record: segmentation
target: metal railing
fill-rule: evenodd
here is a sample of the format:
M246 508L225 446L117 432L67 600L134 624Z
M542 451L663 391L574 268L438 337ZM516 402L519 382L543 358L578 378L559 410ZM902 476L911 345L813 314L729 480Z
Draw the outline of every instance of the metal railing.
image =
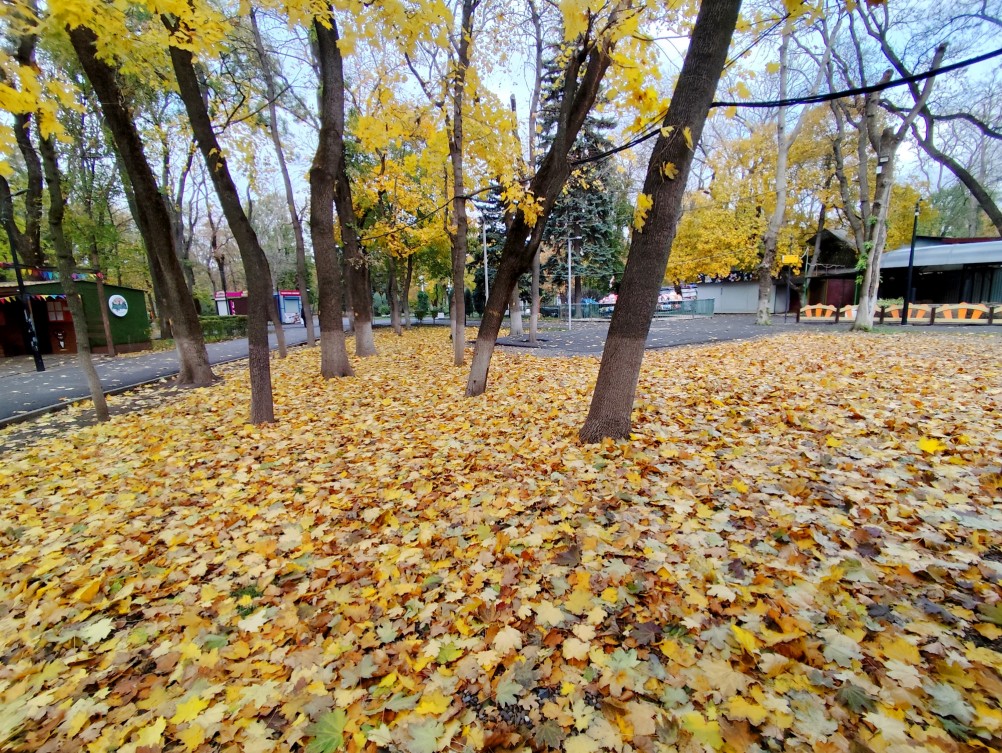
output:
M688 300L659 303L654 318L690 317L695 316L714 316L714 300L709 298L704 300ZM573 320L598 319L610 319L615 305L609 304L588 303L572 305ZM567 320L567 304L561 306L553 305L547 305L541 306L540 311L542 317Z

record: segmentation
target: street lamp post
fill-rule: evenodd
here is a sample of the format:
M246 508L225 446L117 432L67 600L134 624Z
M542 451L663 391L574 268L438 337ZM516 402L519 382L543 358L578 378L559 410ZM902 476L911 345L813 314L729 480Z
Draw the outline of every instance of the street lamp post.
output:
M572 242L581 240L581 237L568 237L567 242L567 274L568 278L567 285L568 309L568 329L570 330L572 326L573 287L572 262Z
M481 217L484 272L485 304L485 309L487 299L489 299L489 278L488 257L487 244L486 223L483 217Z
M909 260L906 279L906 288L904 294L902 312L902 325L907 325L908 321L909 307L911 299L914 260L915 244L920 208L920 201L917 201L915 206L912 238L910 248Z

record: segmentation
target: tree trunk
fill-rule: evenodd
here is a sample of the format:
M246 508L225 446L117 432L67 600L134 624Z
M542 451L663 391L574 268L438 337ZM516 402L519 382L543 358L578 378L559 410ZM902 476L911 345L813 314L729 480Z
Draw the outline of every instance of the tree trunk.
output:
M107 301L105 297L104 278L103 274L95 264L96 274L96 290L106 342L106 351L109 356L116 357L116 352L111 329L110 319L108 313Z
M821 202L813 252L805 272L801 305L808 305L809 301L809 288L811 279L814 277L820 256L821 236L825 226L827 207L824 201Z
M312 310L307 282L308 278L303 228L295 203L295 197L286 161L279 128L277 109L278 94L270 58L265 49L256 16L256 12L252 9L250 13L250 19L256 47L259 58L268 101L269 119L269 129L283 181L284 188L296 245L296 278L301 301L308 346L313 347L316 343Z
M518 284L517 283L512 292L509 302L510 336L521 338L524 334L524 329L521 310L521 303Z
M397 287L397 262L395 257L390 256L388 262L388 286L387 295L389 300L391 312L391 325L394 331L398 336L402 335L400 303Z
M42 250L40 233L42 212L43 173L41 163L31 140L31 116L27 114L17 114L13 116L16 142L25 164L27 180L25 199L25 230L24 234L25 244L22 251L22 263L29 266L40 266L44 264L44 255ZM34 52L26 56L18 55L18 62L23 65L34 65Z
M334 233L334 196L335 174L343 165L343 73L336 32L317 18L313 25L317 39L316 52L321 87L319 97L320 128L317 147L309 174L311 194L310 209L310 227L315 257L318 283L321 361L321 373L324 379L354 375L346 349L342 311L342 289L340 267Z
M333 198L339 222L345 266L345 280L348 290L352 324L355 332L355 355L361 357L376 355L372 325L372 297L368 274L368 262L360 246L350 183L347 173L344 142L345 124L345 98L343 62L338 44L339 36L332 10L329 19L330 28L323 29L328 46L324 53L330 57L327 63L330 80L329 92L325 87L325 95L332 98L331 123L332 132L331 151L331 176L334 182Z
M155 288L160 288L159 303L166 309L180 364L178 383L184 386L203 386L211 384L215 379L210 366L198 317L175 252L171 219L145 155L135 122L127 107L113 69L97 57L96 34L84 26L69 30L70 39L83 69L100 101L106 124L111 134L123 169L126 173L136 200L136 220L147 251Z
M402 293L402 297L404 320L404 326L408 331L411 327L411 315L409 299L409 293L411 285L414 261L413 253L407 256L407 263L403 288Z
M534 225L529 225L522 210L517 210L510 218L500 261L485 308L478 333L466 391L467 396L481 395L486 389L490 364L505 309L520 275L529 269L538 250L549 214L571 171L568 154L595 100L603 77L611 62L612 42L597 40L587 51L581 50L569 55L563 75L563 87L556 133L548 151L530 182L529 192L539 200L540 210ZM579 77L582 65L586 70Z
M452 238L452 287L453 349L454 365L463 366L465 355L465 272L468 249L468 219L466 207L464 157L464 105L466 80L470 62L473 28L473 16L477 0L463 0L461 27L457 61L451 88L451 128L448 133L448 140L453 182L453 208L455 228Z
M147 258L152 288L152 295L150 301L150 310L156 319L160 339L173 339L169 316L165 302L161 280L151 252L143 237L143 243ZM140 210L138 204L128 171L116 147L114 154L116 166L131 215L137 227L141 228ZM121 285L121 266L117 270L118 284Z
M48 217L50 233L55 247L60 278L72 319L77 345L78 363L86 378L94 406L98 422L108 421L110 417L102 386L93 362L84 307L73 277L75 267L72 250L64 234L63 223L65 200L62 192L61 179L55 145L51 138L40 138L40 147L50 200ZM99 301L104 306L103 297Z
M537 141L536 128L541 90L543 70L543 45L542 20L535 0L528 0L531 21L533 26L535 58L534 63L534 84L530 102L528 118L528 146L530 169L536 169ZM538 345L538 325L540 306L540 252L537 247L531 266L529 344Z
M588 416L580 432L583 442L598 442L605 438L621 439L630 437L631 413L647 338L676 230L695 146L699 142L710 104L724 65L741 4L740 0L702 0L683 65L661 132L654 147L643 189L644 194L653 200L643 228L634 233L617 304L614 311ZM664 167L671 162L678 171L674 179L665 178ZM689 148L683 135L686 128L690 130L693 148Z
M775 263L779 234L785 215L787 195L787 166L790 143L787 138L786 129L786 106L779 106L776 127L777 143L776 190L776 205L768 223L763 242L763 252L758 269L759 277L757 310L755 323L759 325L770 325L773 287L772 272ZM780 73L779 100L786 100L789 70L788 61L788 49L792 31L787 25L783 31L780 49Z
M775 264L779 234L785 218L788 184L787 180L789 152L804 126L809 108L803 108L799 117L791 132L786 132L786 107L778 107L777 130L776 205L769 221L763 243L763 255L759 267L759 291L756 324L771 325L771 306L773 295L772 270ZM780 81L779 100L785 100L788 92L789 64L788 51L792 28L784 27L780 49ZM813 96L820 88L831 52L830 40L825 48L814 83L808 94Z
M0 221L7 235L10 247L16 250L19 260L24 264L27 257L28 245L26 236L19 228L15 219L13 196L8 182L4 176L0 174Z
M242 207L239 195L229 172L227 163L213 128L194 66L191 52L172 45L169 49L172 66L192 130L215 188L217 196L239 250L248 286L248 333L249 367L251 391L250 422L256 425L275 421L271 380L270 353L268 334L268 319L275 318L271 279L268 262L254 230Z
M934 141L934 121L930 115L925 117L926 134L924 138L920 136L918 129L913 126L911 130L916 141L928 156L947 169L966 187L976 202L976 206L986 213L998 233L1002 236L1002 211L984 186L983 182L974 177L967 169L951 157L937 148Z

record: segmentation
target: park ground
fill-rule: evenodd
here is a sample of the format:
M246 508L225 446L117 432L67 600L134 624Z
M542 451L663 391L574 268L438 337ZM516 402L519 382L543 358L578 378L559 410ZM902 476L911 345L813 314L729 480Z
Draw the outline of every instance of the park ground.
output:
M465 370L450 367L446 330L378 337L379 356L355 363L357 378L323 382L315 349L273 361L277 424L247 426L247 376L238 364L219 368L225 380L210 389L167 393L103 426L68 428L5 454L0 481L0 749L26 751L484 751L957 751L1002 749L1002 337L984 333L787 333L759 340L649 352L645 358L630 441L583 447L576 439L597 373L595 357L544 358L513 351L496 354L486 397L462 399Z

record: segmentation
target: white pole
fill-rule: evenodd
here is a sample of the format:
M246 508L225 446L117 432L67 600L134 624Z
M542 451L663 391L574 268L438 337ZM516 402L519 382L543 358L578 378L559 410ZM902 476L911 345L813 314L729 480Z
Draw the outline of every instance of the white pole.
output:
M567 285L568 309L568 328L570 331L572 324L572 291L573 287L572 268L572 239L568 236L567 257L568 280Z
M482 239L484 263L484 268L485 304L485 310L486 308L486 301L489 297L489 277L488 260L487 247L486 224L482 215L481 217L482 229Z

